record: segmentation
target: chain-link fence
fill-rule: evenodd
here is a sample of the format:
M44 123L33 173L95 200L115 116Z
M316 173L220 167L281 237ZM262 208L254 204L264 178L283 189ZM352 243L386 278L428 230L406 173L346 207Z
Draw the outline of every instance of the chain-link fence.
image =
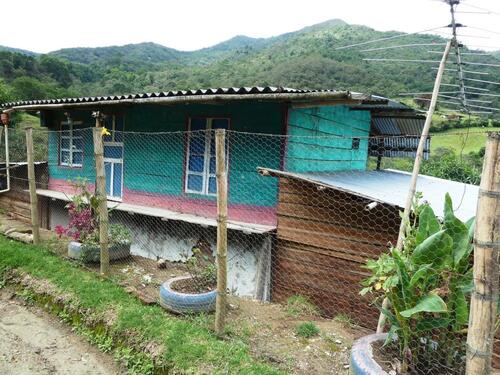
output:
M227 217L218 215L217 166L216 129L228 129L224 120L211 120L209 130L198 130L194 121L189 132L124 132L115 118L101 130L109 225L110 276L146 302L158 301L172 311L182 312L187 309L210 310L214 308L217 283L217 227L223 222L227 223L227 289L235 296L300 306L328 318L343 319L374 331L381 311L387 316L385 331L390 333L386 346L375 346L375 355L388 371L412 371L419 374L460 374L465 368L467 330L472 283L474 218L476 211L484 149L465 150L465 140L473 137L484 143L487 133L436 134L426 143L422 168L412 213L406 225L404 246L399 250L395 249L419 137L396 137L277 135L224 131L225 168L227 180ZM69 123L59 131L34 130L35 162L40 227L57 233L60 239L53 246L62 256L71 258L98 272L100 259L99 213L96 195L96 165L93 129ZM29 222L30 215L24 131L11 129L9 135L9 169L2 160L6 192L0 195L0 204L8 217ZM181 297L185 294L203 296L198 299Z

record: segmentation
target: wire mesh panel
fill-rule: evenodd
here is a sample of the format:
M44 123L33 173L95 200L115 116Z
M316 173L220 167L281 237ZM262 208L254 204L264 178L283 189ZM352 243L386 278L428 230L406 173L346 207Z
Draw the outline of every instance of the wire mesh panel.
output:
M475 214L482 159L481 151L465 152L459 141L475 135L485 140L485 134L456 134L457 151L440 148L452 135L434 135L426 144L428 156L423 163L412 214L406 225L404 246L400 251L395 249L401 222L401 212L406 200L417 143L397 137L294 135L283 136L225 130L225 141L228 200L228 249L227 268L228 290L233 296L286 304L304 303L325 317L345 320L364 329L375 330L384 298L390 301L383 311L388 318L384 331L390 333L389 345L377 348L377 356L390 359L387 369L410 370L420 374L462 373L464 368L466 333L471 286L473 218ZM215 309L217 227L218 223L215 131L228 128L223 120L192 124L189 132L124 132L116 118L101 131L109 221L110 276L149 304L158 301L171 312L208 311ZM34 130L37 186L41 226L56 233L58 240L52 245L56 252L99 272L100 250L93 129L71 123L57 131ZM9 136L11 161L11 194L0 196L0 203L13 218L29 219L27 181L22 162L25 157L24 130L11 129ZM176 294L203 295L203 300L171 300ZM13 203L18 195L26 204Z

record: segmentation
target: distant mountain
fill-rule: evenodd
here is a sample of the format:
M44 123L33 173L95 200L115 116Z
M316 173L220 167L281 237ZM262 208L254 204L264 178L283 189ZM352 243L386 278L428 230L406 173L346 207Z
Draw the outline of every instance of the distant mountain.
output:
M21 99L60 96L99 95L209 87L267 85L312 88L336 88L395 97L404 92L431 91L436 71L428 64L405 62L367 62L364 58L394 58L412 60L436 60L436 55L428 52L442 50L445 39L435 35L410 35L396 40L367 44L358 48L338 49L343 46L401 34L397 31L380 32L366 26L350 25L341 20L335 19L269 38L255 38L239 35L210 47L192 51L181 51L153 43L146 43L94 48L71 48L55 51L45 55L29 54L29 50L19 53L0 50L0 79L4 79L7 89L3 91L0 83L0 93ZM493 56L467 56L470 62L492 62L500 65L500 50ZM488 80L500 82L500 71L486 66L478 66L474 69L489 73ZM386 50L375 50L379 47L395 46L400 44L427 44L411 48L398 48ZM456 83L454 73L447 71L444 79L444 83ZM476 86L496 92L498 87L474 81ZM500 106L500 99L493 104ZM361 52L367 49L376 49L371 51ZM433 48L429 43L437 43Z
M23 54L29 56L35 56L39 55L38 53L22 49L15 48L11 47L4 46L0 46L0 51L5 51Z
M179 59L182 52L155 43L147 42L148 43L130 44L122 46L117 46L90 48L69 48L53 51L48 54L71 61L83 64L90 64L99 62L103 63L114 64L125 62L134 62L139 60L146 64L153 64L166 62Z

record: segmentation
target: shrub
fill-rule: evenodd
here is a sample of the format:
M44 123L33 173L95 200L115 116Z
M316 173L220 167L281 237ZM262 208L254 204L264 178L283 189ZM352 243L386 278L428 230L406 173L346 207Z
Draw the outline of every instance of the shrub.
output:
M399 356L403 363L403 374L407 371L408 367L415 368L437 362L450 368L458 368L465 355L465 340L464 331L468 323L468 295L472 288L472 269L470 257L473 248L472 242L474 219L464 223L455 217L450 196L445 197L444 220L440 222L429 205L418 205L418 196L414 208L414 218L408 223L402 251L392 248L389 254L382 254L378 260L368 260L366 267L373 274L363 282L364 288L360 294L371 293L375 295L375 303L379 305L382 299L387 298L390 303L390 308L381 310L389 322L390 328L386 344L390 343L396 336L399 349Z
M305 338L310 338L319 335L320 331L318 327L312 322L303 322L305 323L300 323L296 328L296 332L297 336Z

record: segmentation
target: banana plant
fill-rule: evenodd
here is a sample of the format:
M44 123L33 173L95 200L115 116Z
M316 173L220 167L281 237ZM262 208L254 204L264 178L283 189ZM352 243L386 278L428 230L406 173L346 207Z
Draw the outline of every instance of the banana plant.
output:
M371 276L363 281L362 295L370 293L374 295L374 303L379 306L382 299L388 298L390 308L381 310L390 325L386 344L397 341L402 365L402 373L406 372L409 366L416 367L430 349L440 347L440 353L447 352L443 361L453 362L460 344L464 341L463 333L468 324L469 296L472 286L472 264L471 259L474 218L464 223L455 216L450 195L445 194L444 217L440 220L428 204L419 204L418 198L413 207L414 218L407 225L402 251L392 247L389 253L383 254L376 260L369 260L365 267L371 272ZM451 339L456 340L453 346L449 344ZM422 349L422 343L429 343ZM444 342L438 342L440 337Z

